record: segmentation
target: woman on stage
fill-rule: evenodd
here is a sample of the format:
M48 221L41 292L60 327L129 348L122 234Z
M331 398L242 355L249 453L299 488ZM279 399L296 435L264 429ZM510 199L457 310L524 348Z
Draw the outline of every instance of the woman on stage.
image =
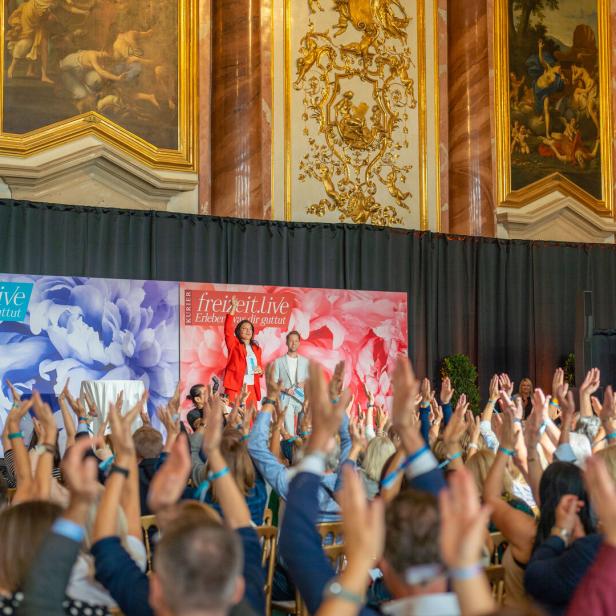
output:
M224 327L225 341L228 352L228 358L223 383L231 404L236 400L243 385L247 387L249 395L246 402L247 406L256 405L261 398L260 383L260 377L263 373L261 357L261 349L254 339L254 326L249 320L241 320L237 326L233 328L233 317L236 313L239 301L233 296L231 310L227 314Z

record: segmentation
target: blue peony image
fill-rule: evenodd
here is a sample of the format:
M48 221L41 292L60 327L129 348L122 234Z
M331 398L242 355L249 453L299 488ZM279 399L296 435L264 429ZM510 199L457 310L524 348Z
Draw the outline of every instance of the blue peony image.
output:
M172 396L179 377L179 286L173 282L101 279L72 277L32 276L0 274L0 282L30 282L34 284L25 321L0 321L0 424L13 403L5 379L10 379L17 389L26 394L35 389L44 394L58 394L69 377L71 393L78 396L82 380L142 380L150 393L149 410L165 403Z

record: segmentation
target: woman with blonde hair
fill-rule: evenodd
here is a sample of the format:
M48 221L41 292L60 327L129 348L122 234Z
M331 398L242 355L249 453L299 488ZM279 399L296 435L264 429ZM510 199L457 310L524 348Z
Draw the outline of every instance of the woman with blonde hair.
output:
M384 465L395 452L396 448L390 438L386 436L377 436L370 441L367 446L360 470L368 498L372 499L379 493L379 485Z

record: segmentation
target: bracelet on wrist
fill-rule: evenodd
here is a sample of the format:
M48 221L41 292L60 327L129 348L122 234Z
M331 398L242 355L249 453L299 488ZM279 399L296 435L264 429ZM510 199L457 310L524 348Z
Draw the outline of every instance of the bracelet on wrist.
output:
M20 431L16 432L10 433L9 432L8 437L9 440L22 439L24 438L23 433Z
M447 456L447 459L442 462L438 465L438 468L442 469L449 465L453 461L462 457L462 451L459 451Z
M501 446L499 446L498 451L503 453L508 456L513 457L515 453L515 451L511 449Z
M479 447L478 444L473 442L471 442L466 446L470 449L477 449L478 451Z
M276 404L276 400L272 398L266 397L265 396L262 400L262 405L269 404L273 406L277 405Z
M335 580L327 586L324 594L326 598L331 597L345 601L358 606L363 606L364 602L364 597L354 592L347 590L341 585L339 581Z
M112 464L110 469L109 474L117 473L123 475L126 479L129 475L129 469L126 468L115 464Z
M449 570L450 577L455 581L464 581L469 580L477 576L482 573L483 569L482 565L480 563L476 563L476 564L463 567L453 568Z

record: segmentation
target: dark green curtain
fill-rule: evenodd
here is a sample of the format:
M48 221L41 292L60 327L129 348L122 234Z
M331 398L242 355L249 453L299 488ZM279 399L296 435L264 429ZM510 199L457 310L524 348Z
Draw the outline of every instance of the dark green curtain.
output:
M357 226L254 221L162 213L41 204L0 200L0 272L100 277L244 283L408 292L409 308L409 348L419 374L436 378L441 357L455 352L467 353L478 366L483 393L493 372L508 371L516 382L527 375L544 387L550 387L552 370L575 348L575 298L580 291L593 290L596 328L616 328L616 247L612 245L577 245L475 238Z

